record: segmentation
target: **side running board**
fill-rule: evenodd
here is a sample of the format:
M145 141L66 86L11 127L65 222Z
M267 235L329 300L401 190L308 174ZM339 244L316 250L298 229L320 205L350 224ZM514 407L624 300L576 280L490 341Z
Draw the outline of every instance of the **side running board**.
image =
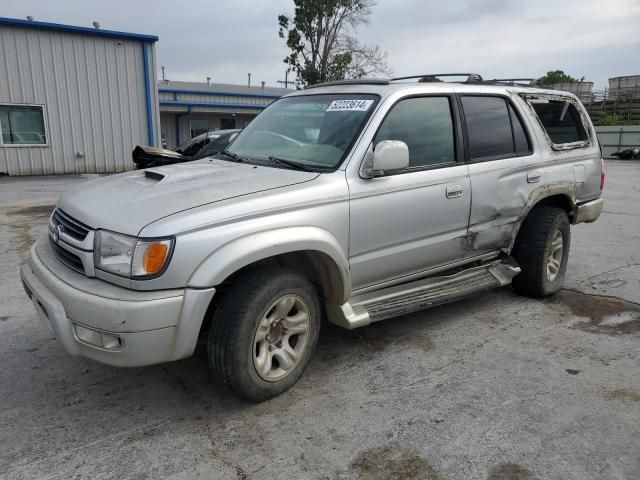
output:
M520 272L520 268L511 260L503 261L499 260L488 264L469 268L451 275L430 277L368 293L354 296L350 301L334 309L329 316L331 322L348 329L352 329L385 319L410 313L453 301L471 294L510 284L513 277Z

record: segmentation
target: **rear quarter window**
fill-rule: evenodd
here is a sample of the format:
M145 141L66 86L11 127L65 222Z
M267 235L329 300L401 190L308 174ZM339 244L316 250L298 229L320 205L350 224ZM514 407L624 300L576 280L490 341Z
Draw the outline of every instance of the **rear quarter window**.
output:
M559 145L570 144L581 142L585 142L590 139L577 107L569 100L536 98L528 100L539 119L542 126L551 140L553 144Z

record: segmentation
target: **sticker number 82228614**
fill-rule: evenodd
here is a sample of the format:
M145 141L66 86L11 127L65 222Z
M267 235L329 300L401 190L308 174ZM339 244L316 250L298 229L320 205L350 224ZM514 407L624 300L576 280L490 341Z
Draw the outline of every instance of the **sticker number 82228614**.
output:
M346 99L342 100L336 100L331 102L326 111L328 112L337 111L367 111L373 103L373 100L367 100L357 99L351 100Z

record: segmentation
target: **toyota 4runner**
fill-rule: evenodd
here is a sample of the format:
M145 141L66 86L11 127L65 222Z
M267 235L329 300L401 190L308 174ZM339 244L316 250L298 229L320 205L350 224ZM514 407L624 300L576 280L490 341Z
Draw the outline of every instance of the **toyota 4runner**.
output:
M91 181L61 197L51 217L48 235L34 245L21 272L24 288L41 318L67 352L115 366L142 366L190 357L199 342L206 344L211 370L220 383L247 400L263 401L293 386L309 362L324 319L348 329L448 302L479 291L511 284L515 291L534 297L550 296L562 287L569 254L571 224L596 221L602 210L603 166L595 131L580 101L572 94L483 79L477 74L460 83L412 83L404 79L339 81L294 92L268 106L221 154L191 163L134 171Z

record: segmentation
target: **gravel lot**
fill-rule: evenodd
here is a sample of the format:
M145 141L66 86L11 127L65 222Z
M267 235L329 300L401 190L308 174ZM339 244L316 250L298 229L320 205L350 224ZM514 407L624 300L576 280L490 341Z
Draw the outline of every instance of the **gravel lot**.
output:
M523 479L640 479L640 162L607 162L606 211L596 224L575 226L566 289L552 299L537 301L520 297L505 288L439 308L349 332L330 326L323 331L314 359L297 387L276 399L257 405L244 403L220 390L211 380L203 356L165 365L132 369L117 369L65 354L37 318L20 285L18 270L34 240L45 232L48 215L59 193L83 181L85 177L0 178L0 376L0 478L15 478L328 479Z

